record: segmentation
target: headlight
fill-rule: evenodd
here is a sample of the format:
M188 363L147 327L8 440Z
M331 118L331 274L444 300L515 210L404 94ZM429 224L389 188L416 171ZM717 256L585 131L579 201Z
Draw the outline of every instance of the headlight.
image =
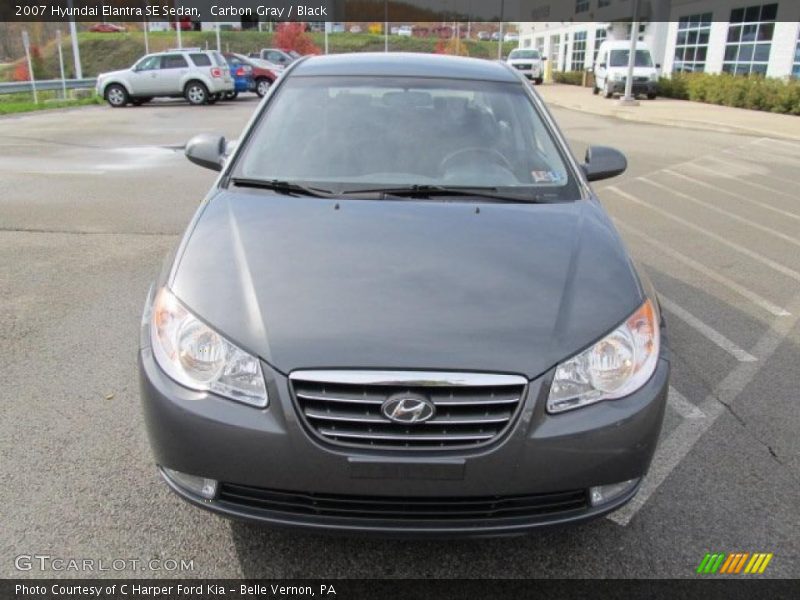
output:
M586 350L557 366L547 403L547 410L551 413L558 413L607 400L617 399L629 395L641 387L649 380L656 368L660 347L660 332L657 316L652 302L648 299L637 311L615 330Z
M151 341L155 358L162 369L179 384L194 390L209 391L236 401L262 408L268 405L267 392L259 360L228 341L189 312L167 288L161 288L157 294L153 306L151 320Z

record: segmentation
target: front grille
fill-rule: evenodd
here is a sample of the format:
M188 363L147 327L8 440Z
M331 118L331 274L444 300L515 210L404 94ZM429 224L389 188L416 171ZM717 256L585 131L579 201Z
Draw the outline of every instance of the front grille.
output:
M297 409L307 427L314 435L328 443L351 447L397 450L447 450L476 447L491 443L509 429L522 404L527 380L518 376L449 373L405 372L388 372L307 371L293 373L290 378ZM391 399L403 394L424 398L435 408L435 415L426 422L414 423L398 423L387 417L382 407Z
M514 65L517 69L522 70L529 70L532 68L532 64L526 63L518 63Z
M578 513L588 508L587 494L585 490L529 495L474 497L416 497L360 496L321 494L272 490L227 483L221 483L219 489L217 501L251 510L299 515L356 519L380 519L414 521L437 520L485 520L490 519L552 517Z

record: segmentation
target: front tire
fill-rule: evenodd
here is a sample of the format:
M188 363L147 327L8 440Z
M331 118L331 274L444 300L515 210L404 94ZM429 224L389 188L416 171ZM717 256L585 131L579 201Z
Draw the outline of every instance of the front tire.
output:
M272 84L268 79L264 78L259 78L256 83L256 92L258 96L263 98L268 92Z
M657 94L655 93L648 93L647 96L648 100L654 100L657 98Z
M126 106L129 101L129 96L126 89L121 84L112 84L105 90L105 99L112 108L120 108Z
M207 87L202 82L196 81L192 81L187 84L184 93L185 99L192 105L196 106L205 104L209 102L210 98Z
M543 78L539 77L541 78L536 78L534 81L535 85L542 85L543 83Z

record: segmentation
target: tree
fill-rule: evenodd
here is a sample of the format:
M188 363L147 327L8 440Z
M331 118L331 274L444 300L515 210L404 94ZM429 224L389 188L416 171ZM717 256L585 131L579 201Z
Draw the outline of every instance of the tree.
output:
M441 40L437 43L435 51L438 54L443 54L465 56L469 56L469 53L465 43L457 38L453 37L448 40Z
M278 25L274 41L276 46L285 51L293 50L303 55L312 54L319 54L320 50L306 33L304 24L297 22L285 22Z

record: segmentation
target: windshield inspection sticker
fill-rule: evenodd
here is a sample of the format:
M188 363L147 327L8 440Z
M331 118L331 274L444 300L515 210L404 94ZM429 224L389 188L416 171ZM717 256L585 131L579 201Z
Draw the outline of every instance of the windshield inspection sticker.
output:
M557 173L550 171L532 171L531 173L534 183L555 183L560 181L560 178Z

